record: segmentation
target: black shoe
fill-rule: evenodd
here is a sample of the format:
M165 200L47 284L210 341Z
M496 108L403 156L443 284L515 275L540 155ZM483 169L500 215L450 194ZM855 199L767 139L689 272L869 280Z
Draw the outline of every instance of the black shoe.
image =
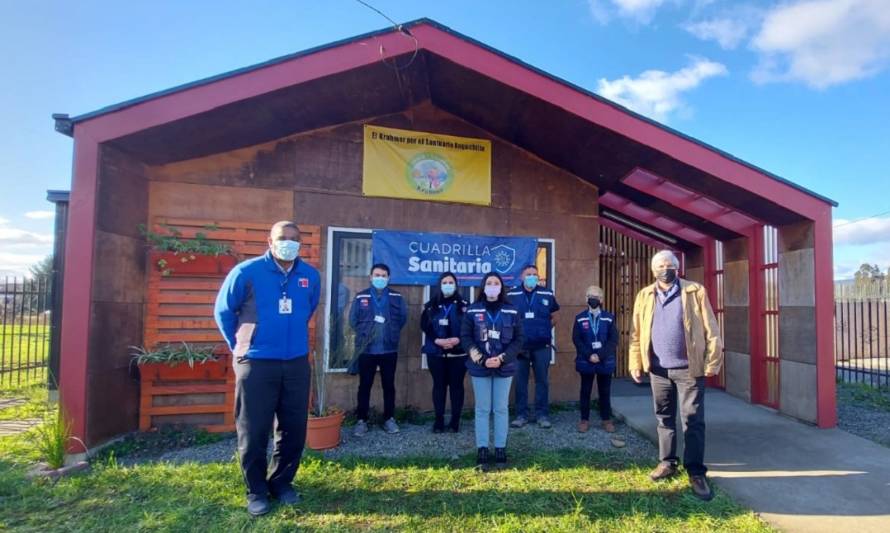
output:
M444 420L441 418L437 417L434 423L433 428L433 433L443 433L444 431Z
M489 449L486 447L480 447L477 451L477 460L476 462L477 468L483 471L487 471L490 466L490 458Z
M277 499L281 504L288 505L298 505L301 501L301 497L292 487L288 487L277 492L272 494L273 498Z
M504 448L495 448L495 467L498 469L502 469L507 466L507 462L506 449Z
M251 516L256 517L264 515L271 511L271 505L269 499L263 496L248 497L247 511Z
M454 433L458 433L460 424L459 419L453 419L449 421L448 427L450 432Z
M698 498L704 501L710 501L715 496L705 476L703 475L694 475L689 477L689 482L694 495Z
M459 426L455 425L450 425L449 427L449 431L452 433L459 433Z

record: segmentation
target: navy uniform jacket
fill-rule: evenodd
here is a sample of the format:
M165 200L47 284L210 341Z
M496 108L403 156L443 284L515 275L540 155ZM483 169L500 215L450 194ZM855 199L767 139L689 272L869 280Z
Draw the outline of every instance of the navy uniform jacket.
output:
M577 352L575 361L576 371L582 374L611 374L615 371L616 363L616 353L619 337L614 315L603 310L591 322L591 314L586 310L576 315L573 327L573 341ZM590 362L589 357L595 353L601 361L595 364ZM600 342L602 347L596 351L593 347L593 342Z
M538 286L530 292L525 291L521 285L511 289L506 295L507 299L517 310L521 319L525 337L523 349L527 351L542 348L552 343L552 333L551 314L561 309L552 290ZM528 312L534 312L534 318L525 318Z
M364 290L356 295L350 310L349 321L355 332L355 346L356 354L367 353L389 353L398 352L398 348L401 330L407 320L407 306L400 292L387 288L382 291L382 295L378 298L376 289L370 288ZM382 324L375 321L377 315L383 316L386 321Z
M426 335L424 344L422 348L422 353L432 356L441 356L445 354L465 354L466 350L460 344L446 351L434 343L436 339L460 337L462 321L467 309L468 303L457 295L450 299L435 305L431 301L425 304L421 317L421 329ZM448 325L442 324L443 319L448 320Z
M471 357L467 358L466 365L471 376L476 377L509 377L515 374L516 366L515 361L524 341L522 322L518 317L518 312L515 307L508 303L503 304L499 313L492 317L486 310L484 301L474 302L469 306L463 320L461 328L461 344L468 353L475 347L482 353L483 357L479 364L474 363ZM496 357L502 353L505 354L503 364L498 368L488 368L484 366L484 360L489 357ZM499 339L492 339L488 332L492 329L499 332Z

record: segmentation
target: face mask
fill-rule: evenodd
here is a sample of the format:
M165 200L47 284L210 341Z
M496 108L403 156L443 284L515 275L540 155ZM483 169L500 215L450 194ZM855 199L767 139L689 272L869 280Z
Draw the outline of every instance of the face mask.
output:
M526 288L531 289L535 288L538 284L539 279L537 275L527 275L524 280L524 284Z
M388 278L384 277L373 277L371 280L372 286L376 289L381 290L387 287L388 282Z
M600 299L595 297L588 297L587 300L588 306L593 309L596 309L600 307L601 303Z
M298 256L300 247L300 243L292 240L278 240L273 242L273 255L277 258L283 261L294 261Z
M499 295L501 291L501 286L487 285L484 288L484 292L487 297L491 298L495 298Z
M677 276L677 270L673 268L669 268L662 271L660 271L656 274L656 278L660 281L666 283L672 283L676 280Z
M455 292L455 284L451 283L442 283L440 287L442 292L443 296L448 297L452 296Z

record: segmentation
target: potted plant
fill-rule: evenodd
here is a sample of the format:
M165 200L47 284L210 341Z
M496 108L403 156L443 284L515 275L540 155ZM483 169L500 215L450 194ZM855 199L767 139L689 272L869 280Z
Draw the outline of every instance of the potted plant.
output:
M228 350L210 345L192 345L185 342L177 344L162 344L150 350L144 347L131 346L133 361L139 368L142 382L151 381L224 380L228 378L231 370L228 361Z
M328 406L326 400L326 379L323 361L319 361L314 350L310 360L313 373L314 390L310 398L310 409L307 427L307 434L306 445L312 450L323 450L333 448L339 444L342 424L346 414L342 409Z
M238 262L229 245L208 239L207 234L199 231L193 239L183 239L181 230L169 225L161 224L162 232L153 232L143 224L138 227L152 248L150 259L163 276L218 276L226 274ZM219 230L216 226L208 225L203 228L208 231Z

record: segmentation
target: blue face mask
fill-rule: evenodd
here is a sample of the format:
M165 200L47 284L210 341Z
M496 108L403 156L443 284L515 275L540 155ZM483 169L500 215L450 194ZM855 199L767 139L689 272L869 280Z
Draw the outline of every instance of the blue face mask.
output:
M277 258L283 261L294 261L298 256L300 247L300 243L292 240L278 240L273 242L273 255Z
M384 277L372 277L371 281L372 285L375 289L381 290L387 287L388 282L388 278Z
M524 284L527 289L531 289L535 288L538 284L539 280L538 276L533 274L525 277Z
M442 296L443 296L447 298L453 294L454 294L454 283L443 283L443 284L439 286L442 288Z

